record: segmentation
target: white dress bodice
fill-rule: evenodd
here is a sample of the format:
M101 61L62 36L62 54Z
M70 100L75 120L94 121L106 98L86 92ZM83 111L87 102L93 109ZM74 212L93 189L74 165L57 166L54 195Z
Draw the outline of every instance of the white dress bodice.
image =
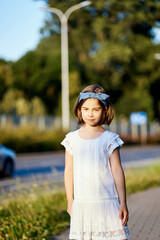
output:
M117 147L121 147L123 143L118 134L113 133L107 130L98 137L93 139L86 139L79 136L78 130L76 130L67 134L65 139L61 142L62 146L63 144L73 157L74 181L74 198L78 200L79 199L89 200L96 199L107 199L118 198L118 195L115 186L114 180L112 175L110 166L109 157L113 151Z

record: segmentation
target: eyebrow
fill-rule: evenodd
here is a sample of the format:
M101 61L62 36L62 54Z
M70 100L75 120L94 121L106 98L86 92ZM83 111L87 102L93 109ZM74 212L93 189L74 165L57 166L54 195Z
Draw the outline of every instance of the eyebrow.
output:
M94 110L94 108L101 109L101 107L93 107ZM82 108L89 108L84 106L83 106Z

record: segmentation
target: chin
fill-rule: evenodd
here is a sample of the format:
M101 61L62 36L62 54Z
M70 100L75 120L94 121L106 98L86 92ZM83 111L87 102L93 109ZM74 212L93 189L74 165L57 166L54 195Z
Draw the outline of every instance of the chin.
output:
M97 126L98 126L98 122L95 122L91 123L93 122L88 122L87 124L94 127Z

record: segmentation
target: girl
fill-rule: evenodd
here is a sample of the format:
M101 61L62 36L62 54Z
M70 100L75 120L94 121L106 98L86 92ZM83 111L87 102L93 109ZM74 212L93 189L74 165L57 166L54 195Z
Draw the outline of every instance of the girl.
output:
M129 232L127 224L128 218L128 213L126 201L125 179L123 170L121 164L119 150L123 143L123 142L116 133L106 130L102 127L102 124L110 124L114 116L114 110L109 98L104 89L98 85L90 85L83 90L78 97L74 106L74 112L79 124L82 128L68 133L61 143L66 149L65 154L65 164L64 179L68 206L67 211L70 216L70 228L69 239L82 240L126 240L129 236Z

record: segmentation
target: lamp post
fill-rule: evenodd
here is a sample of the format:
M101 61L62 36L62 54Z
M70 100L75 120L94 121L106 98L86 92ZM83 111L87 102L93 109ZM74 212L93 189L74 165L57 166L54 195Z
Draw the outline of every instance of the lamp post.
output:
M69 73L68 54L68 19L71 13L76 10L91 4L91 2L89 1L84 1L80 3L73 6L66 10L66 12L64 13L60 10L56 8L44 7L41 8L56 14L59 18L61 23L61 63L62 81L62 85L61 83L62 89L62 126L63 130L68 130L69 128L70 119L69 108Z

